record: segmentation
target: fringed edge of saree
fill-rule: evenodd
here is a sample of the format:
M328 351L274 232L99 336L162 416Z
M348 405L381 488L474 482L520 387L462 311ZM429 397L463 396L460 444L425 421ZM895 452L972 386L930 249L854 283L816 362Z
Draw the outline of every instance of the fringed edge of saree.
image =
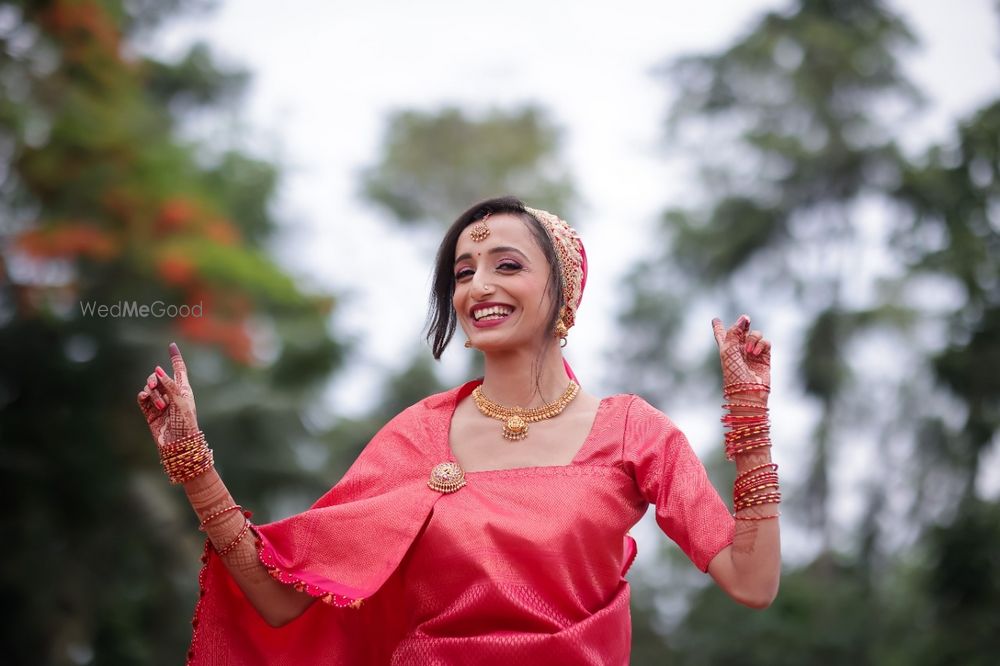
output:
M211 544L210 540L206 538L202 556L201 557L202 564L198 576L199 597L196 603L191 623L192 627L192 636L190 645L186 655L186 666L190 666L193 662L198 635L198 627L204 598L206 593L205 589L205 580L209 559L209 548L211 548Z
M266 544L253 525L250 529L254 536L254 542L257 549L258 559L272 577L282 583L290 585L298 591L306 593L329 605L340 608L349 608L360 609L365 598L350 596L334 592L321 586L309 583L281 568L275 562L273 549ZM186 655L185 666L193 666L198 645L199 629L205 598L207 594L206 580L213 546L210 540L206 538L201 560L202 566L198 575L199 596L196 602L192 620L192 635L190 645Z
M360 608L365 598L353 596L328 589L336 585L331 582L318 585L314 583L309 583L298 576L282 568L277 564L273 548L266 544L258 532L254 529L255 541L260 561L272 577L282 583L290 585L298 591L306 593L332 606L343 608Z

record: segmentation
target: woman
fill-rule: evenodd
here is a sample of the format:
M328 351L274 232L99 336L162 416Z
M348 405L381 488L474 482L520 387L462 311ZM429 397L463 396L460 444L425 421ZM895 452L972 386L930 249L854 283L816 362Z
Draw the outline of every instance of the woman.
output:
M586 285L587 257L577 233L558 217L506 197L479 202L458 218L445 236L437 256L430 339L438 359L459 325L486 360L484 376L420 401L397 415L374 436L342 479L309 510L273 524L254 526L225 489L197 424L194 402L181 353L171 344L172 378L158 366L138 396L170 480L182 485L208 536L189 662L199 664L486 664L527 663L628 664L630 648L629 586L624 577L637 551L628 531L654 503L658 525L736 601L755 608L767 607L777 592L780 566L776 464L771 463L766 402L769 388L770 345L743 315L728 331L717 318L712 323L723 367L727 455L737 464L731 515L681 431L661 412L633 393L600 398L582 390L561 352Z

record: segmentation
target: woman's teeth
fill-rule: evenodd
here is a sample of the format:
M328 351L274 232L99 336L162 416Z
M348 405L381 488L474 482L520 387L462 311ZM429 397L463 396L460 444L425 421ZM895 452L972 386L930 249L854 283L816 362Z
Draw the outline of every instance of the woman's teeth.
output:
M501 319L509 315L512 311L512 309L497 306L477 311L474 316L477 321Z

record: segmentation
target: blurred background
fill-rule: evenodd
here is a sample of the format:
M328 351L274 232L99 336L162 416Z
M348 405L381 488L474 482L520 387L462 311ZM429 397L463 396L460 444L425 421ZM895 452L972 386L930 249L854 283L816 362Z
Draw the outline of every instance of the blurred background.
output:
M479 375L481 362L459 334L440 363L424 340L433 253L446 227L475 200L508 192L565 218L582 233L590 261L587 291L564 353L590 393L639 393L672 417L688 435L727 502L734 471L722 455L718 361L709 319L746 313L774 344L773 455L782 471L784 576L776 603L761 612L728 600L658 529L650 511L634 530L640 554L628 576L633 588L633 664L993 664L1000 649L1000 90L998 5L985 0L913 3L842 0L574 3L367 2L151 0L0 1L0 469L4 664L177 664L188 646L201 544L193 512L162 472L134 396L175 340L186 356L202 423L232 494L264 523L303 510L340 478L376 430L404 406Z

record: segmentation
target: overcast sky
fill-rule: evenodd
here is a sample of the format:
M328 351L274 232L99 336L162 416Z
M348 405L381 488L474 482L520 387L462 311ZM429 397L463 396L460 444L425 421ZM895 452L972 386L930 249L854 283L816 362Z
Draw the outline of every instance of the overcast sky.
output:
M587 390L602 396L603 350L619 343L613 338L617 280L641 252L651 224L664 207L683 203L692 186L691 166L667 161L660 130L670 93L648 73L651 67L683 52L711 50L728 44L764 10L785 8L789 3L750 0L685 3L657 0L606 2L511 0L504 2L368 0L361 2L287 0L278 7L262 0L227 2L211 14L178 20L143 47L161 56L176 55L197 38L208 42L225 61L247 68L254 78L239 113L240 129L228 137L283 165L284 181L277 210L290 229L279 251L282 263L309 282L355 294L343 303L337 319L341 332L358 337L360 353L352 370L339 377L330 394L331 414L357 414L374 401L381 370L398 366L422 340L434 246L394 227L381 212L364 205L357 195L357 171L377 159L387 112L402 108L433 110L452 103L474 112L533 103L548 109L553 120L565 129L564 154L583 197L583 210L570 222L584 236L590 267L586 292L565 353ZM905 141L912 149L946 137L952 120L975 108L999 90L997 19L988 0L926 0L906 3L904 14L924 46L904 59L908 73L930 98L926 116L906 129ZM699 451L714 443L717 419L673 415ZM806 406L788 403L783 431L790 444L805 440L811 425ZM453 384L467 379L459 375L463 336L459 334L445 358L446 378ZM787 341L781 330L765 331L778 348ZM194 134L217 132L217 123L192 126ZM776 386L791 369L775 366ZM713 339L706 319L703 343Z

